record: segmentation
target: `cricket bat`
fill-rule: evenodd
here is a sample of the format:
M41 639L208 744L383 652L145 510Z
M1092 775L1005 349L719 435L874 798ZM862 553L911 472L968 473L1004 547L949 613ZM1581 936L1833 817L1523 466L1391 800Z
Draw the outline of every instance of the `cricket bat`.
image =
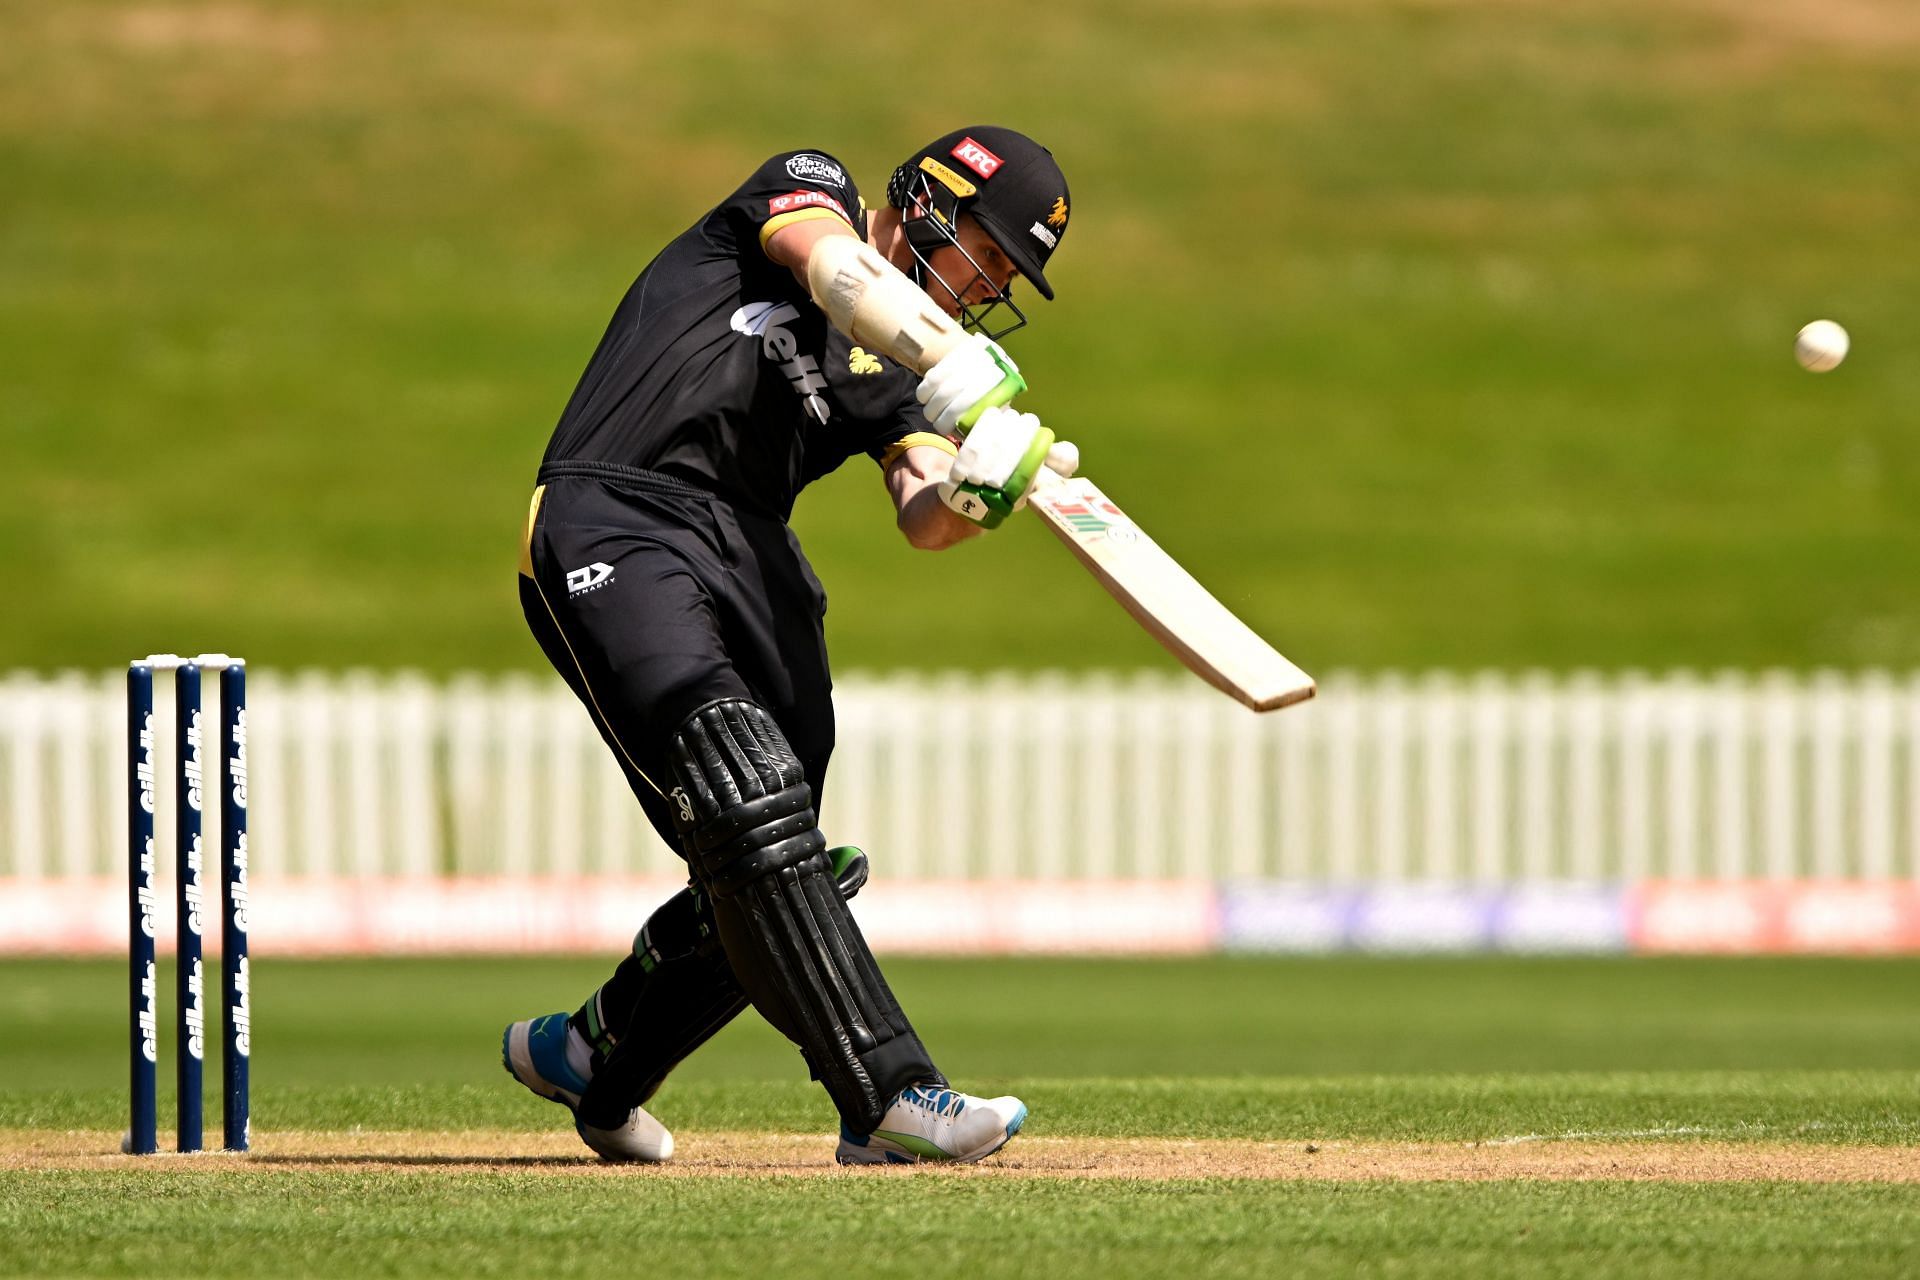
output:
M1314 680L1267 644L1187 573L1095 486L1085 478L1062 479L1043 466L1027 502L1119 602L1190 670L1258 712L1272 710L1313 697ZM814 242L805 265L809 292L841 332L924 375L966 338L958 324L860 239L827 234Z
M1271 646L1215 598L1087 478L1060 479L1045 469L1027 504L1134 618L1192 672L1257 712L1275 710L1314 697L1314 679Z

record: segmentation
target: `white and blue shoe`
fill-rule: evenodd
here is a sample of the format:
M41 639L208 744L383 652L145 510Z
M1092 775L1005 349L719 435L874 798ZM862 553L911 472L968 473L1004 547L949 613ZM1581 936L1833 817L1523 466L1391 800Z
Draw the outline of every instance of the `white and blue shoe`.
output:
M670 1158L675 1144L671 1133L640 1106L632 1108L624 1125L614 1129L602 1129L584 1123L577 1111L590 1079L571 1062L569 1039L572 1034L567 1013L561 1012L509 1024L502 1036L502 1062L507 1072L536 1095L564 1105L574 1117L576 1131L589 1148L609 1162L661 1162Z
M835 1159L843 1165L930 1162L973 1163L995 1153L1018 1133L1027 1116L1027 1108L1019 1099L1009 1096L985 1099L930 1085L914 1085L896 1096L874 1133L861 1137L843 1127Z

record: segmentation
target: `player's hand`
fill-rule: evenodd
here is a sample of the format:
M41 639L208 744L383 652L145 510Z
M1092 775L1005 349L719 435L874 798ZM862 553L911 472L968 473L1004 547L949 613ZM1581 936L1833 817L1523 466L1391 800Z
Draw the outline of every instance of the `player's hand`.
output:
M1012 359L995 343L981 335L971 334L925 373L916 394L926 417L937 431L950 435L971 429L987 409L1007 404L1027 387Z
M1078 450L1070 442L1056 442L1055 434L1030 413L1020 413L1005 407L992 407L982 413L956 455L947 479L938 486L942 501L961 516L987 529L996 528L1006 517L1024 506L1044 468L1068 477L1078 465Z

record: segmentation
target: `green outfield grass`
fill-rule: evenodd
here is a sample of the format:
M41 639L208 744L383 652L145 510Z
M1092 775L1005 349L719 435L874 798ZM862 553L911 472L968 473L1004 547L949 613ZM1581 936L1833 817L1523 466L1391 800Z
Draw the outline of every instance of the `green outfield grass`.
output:
M1920 1197L1911 1184L1532 1182L1277 1182L1237 1179L800 1178L611 1179L515 1162L515 1139L563 1129L563 1114L514 1086L497 1066L498 1027L509 1018L564 1005L594 982L599 965L579 959L262 963L255 969L255 1129L493 1132L499 1160L477 1171L235 1168L0 1169L0 1274L250 1273L268 1256L297 1274L541 1274L599 1265L646 1240L651 1272L838 1276L882 1253L890 1270L923 1275L1111 1275L1870 1276L1910 1274L1920 1255ZM1710 1147L1721 1140L1904 1147L1920 1140L1920 1023L1912 1015L1920 961L1221 958L1171 961L894 961L889 973L946 1070L969 1087L1017 1090L1034 1108L1026 1137L1448 1142L1575 1135ZM10 961L0 966L0 1133L113 1130L124 1123L123 973L117 962ZM819 1133L823 1160L833 1117L790 1049L749 1015L686 1065L654 1105L695 1147L702 1130Z
M1073 179L1076 217L1053 273L1061 296L1017 342L1039 412L1082 444L1087 467L1170 547L1307 666L1910 664L1920 660L1920 599L1898 566L1920 562L1919 442L1920 186L1910 147L1920 108L1920 20L1906 0L1857 0L1840 22L1807 0L1479 0L1334 4L970 4L966 39L939 43L914 21L794 21L766 0L733 6L723 33L701 6L466 4L456 22L420 0L40 4L0 0L0 476L0 581L10 606L0 666L102 666L157 647L243 651L263 665L536 666L513 596L514 541L542 443L621 290L652 252L776 148L831 148L876 192L899 155L958 121L989 117L1024 126L1056 147ZM879 486L857 463L804 503L799 522L834 600L830 622L842 666L1126 666L1163 661L1041 531L1027 526L934 561L896 544ZM1851 326L1857 354L1832 376L1805 376L1787 356L1794 329L1819 314ZM929 632L955 599L1025 603L968 610L965 631Z
M1469 1140L1575 1131L1703 1130L1709 1136L1902 1144L1920 1139L1920 1020L1912 1016L1920 961L1821 961L1409 959L1227 959L1164 961L895 961L888 971L946 1072L974 1090L1018 1089L1034 1106L1033 1132L1060 1135ZM499 1068L499 1030L507 1020L577 1003L594 985L599 966L584 960L514 960L263 963L255 969L255 1121L262 1129L553 1128L561 1113L515 1088ZM125 1122L124 974L116 963L8 961L0 997L0 1128L104 1128ZM833 1114L788 1045L756 1018L742 1019L688 1063L656 1108L680 1126L830 1132Z
M1158 1183L1022 1183L1016 1200L988 1181L741 1180L644 1184L534 1175L286 1174L263 1193L259 1178L48 1174L28 1179L0 1174L0 1271L107 1275L198 1274L279 1274L511 1275L576 1273L616 1265L663 1275L843 1277L883 1264L889 1274L924 1276L1397 1276L1870 1277L1911 1275L1920 1211L1911 1188L1746 1183L1679 1187L1621 1183L1319 1186L1222 1181Z

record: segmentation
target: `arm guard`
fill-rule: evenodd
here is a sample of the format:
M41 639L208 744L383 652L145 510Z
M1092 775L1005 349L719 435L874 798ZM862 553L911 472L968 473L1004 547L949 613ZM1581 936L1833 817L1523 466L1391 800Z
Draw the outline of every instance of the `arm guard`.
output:
M871 246L853 236L835 234L821 237L813 246L806 266L810 294L836 328L860 345L880 352L922 375L966 336L960 326L943 312L929 296Z

